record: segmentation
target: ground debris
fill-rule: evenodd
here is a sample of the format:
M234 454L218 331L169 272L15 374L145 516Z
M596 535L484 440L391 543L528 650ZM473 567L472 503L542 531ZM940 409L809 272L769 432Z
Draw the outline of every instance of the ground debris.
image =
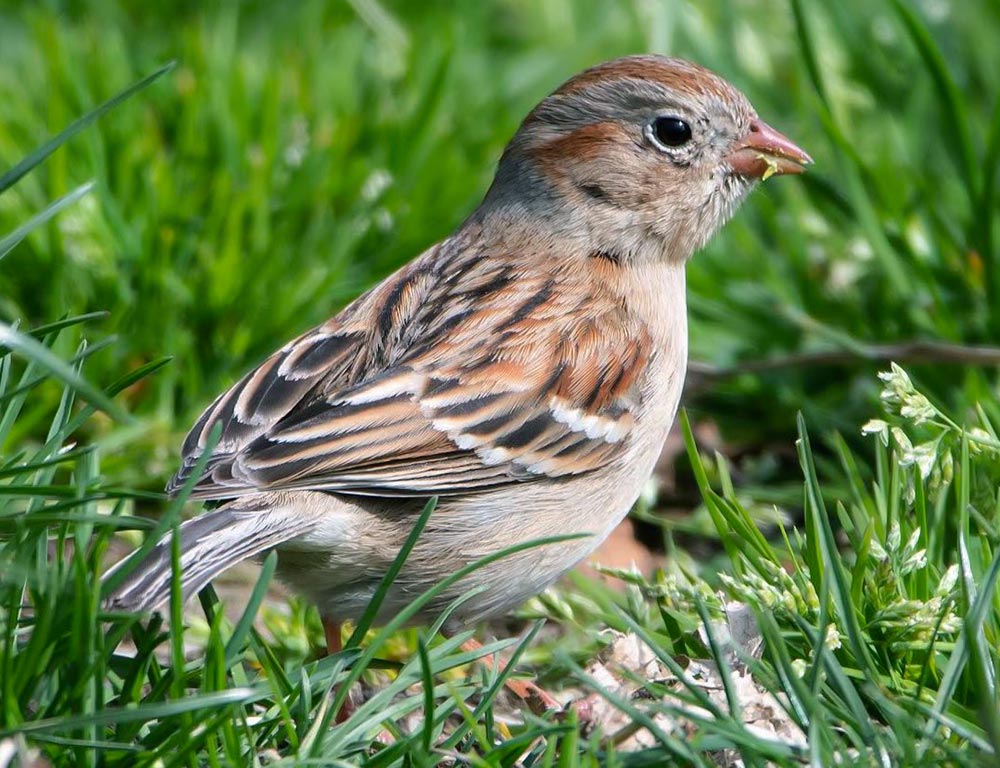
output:
M596 687L615 697L626 701L649 717L654 727L668 735L692 737L700 730L701 724L714 718L710 711L691 702L693 690L701 691L717 709L727 713L730 709L722 676L715 662L707 660L677 659L683 668L683 679L673 674L637 635L614 632L610 646L584 670ZM778 699L755 682L747 670L738 666L730 666L729 672L744 727L757 736L796 748L804 748L807 744L805 734L791 719ZM575 706L589 714L592 727L599 728L619 751L633 751L652 747L658 743L655 735L597 692L589 692ZM736 750L726 750L712 754L718 765L735 768L743 765ZM647 683L655 683L655 690L665 692L658 696L652 693Z
M16 736L11 738L0 739L0 768L51 768L51 763L42 755L37 747L28 746L22 736Z

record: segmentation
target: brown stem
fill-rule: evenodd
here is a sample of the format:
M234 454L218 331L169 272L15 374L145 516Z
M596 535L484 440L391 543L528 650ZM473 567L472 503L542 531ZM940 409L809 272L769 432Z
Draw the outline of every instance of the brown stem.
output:
M690 363L686 391L688 395L700 393L720 381L747 373L759 373L790 368L809 366L832 366L850 364L862 360L911 364L949 363L966 365L987 366L1000 365L1000 347L970 346L941 342L917 340L895 344L865 345L855 350L833 350L817 352L794 353L786 356L749 361L723 367L696 361Z

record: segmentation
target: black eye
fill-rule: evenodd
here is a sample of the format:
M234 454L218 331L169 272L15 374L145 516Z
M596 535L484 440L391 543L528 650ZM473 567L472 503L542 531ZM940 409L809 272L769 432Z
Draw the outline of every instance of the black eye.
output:
M656 117L651 126L652 135L658 143L666 147L680 147L692 139L692 131L690 125L682 119L675 117Z

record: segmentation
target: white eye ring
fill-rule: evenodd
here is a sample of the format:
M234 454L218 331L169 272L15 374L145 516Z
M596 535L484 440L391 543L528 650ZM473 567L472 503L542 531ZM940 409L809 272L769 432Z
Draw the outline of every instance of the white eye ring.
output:
M648 125L646 129L646 134L650 141L660 149L665 150L675 149L685 145L691 141L693 134L690 124L681 118L669 115L655 117Z

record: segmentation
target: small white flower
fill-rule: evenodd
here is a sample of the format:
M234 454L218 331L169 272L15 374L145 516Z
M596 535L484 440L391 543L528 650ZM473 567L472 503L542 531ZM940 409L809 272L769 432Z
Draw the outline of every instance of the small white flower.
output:
M794 674L799 678L804 678L808 670L808 663L803 659L794 659L791 663L791 667Z
M309 128L307 119L301 115L297 115L292 120L289 127L289 142L283 153L284 162L289 166L295 168L301 165L307 154L310 142Z
M904 556L909 556L915 549L919 541L921 530L920 528L916 528L911 534L903 548Z
M917 466L923 479L929 478L936 462L937 458L938 441L936 440L914 446L909 446L901 452L899 462L901 466Z
M894 441L901 454L908 455L913 449L912 444L908 437L903 430L898 427L891 427L891 433Z
M966 433L970 442L970 450L977 453L984 451L994 454L1000 454L1000 441L987 431L978 427L969 429Z
M888 559L888 554L881 544L874 537L870 541L870 557L877 561L884 561Z
M927 16L929 21L933 23L941 23L948 19L951 13L952 7L952 3L948 0L922 0L920 4L922 8L923 13Z
M941 474L937 479L937 485L946 484L950 484L954 476L954 461L952 451L946 450L943 454L940 463Z
M826 634L824 640L824 644L828 650L834 651L840 649L842 644L840 634L835 625L829 624L826 629Z
M900 565L900 574L905 575L924 569L927 565L926 549L920 549L908 556Z
M658 482L655 472L643 486L640 495L639 502L643 505L650 508L654 507L657 501L659 488L659 480Z
M861 429L861 434L866 436L871 435L877 436L884 446L888 446L889 440L889 426L886 421L879 419L870 419Z
M847 246L847 252L855 261L870 261L874 256L874 251L870 243L867 239L860 237L856 237L851 239Z
M950 596L954 589L957 583L959 571L958 566L953 564L949 566L945 573L942 577L935 591L935 597L942 598L946 598Z
M881 372L877 375L884 384L880 397L886 404L895 405L902 403L904 397L914 392L914 388L908 375L897 363L890 363L891 370Z
M385 169L375 169L367 178L363 184L361 190L361 197L367 201L371 202L379 198L393 183L393 178L390 172Z
M827 281L827 286L832 293L842 294L852 289L857 283L862 275L862 269L856 261L838 260L833 262L830 268Z
M915 255L922 257L926 257L930 255L932 251L931 242L926 229L922 222L916 219L912 219L905 228L905 237L909 246Z
M819 215L814 211L810 210L802 215L799 220L799 225L801 229L809 234L818 236L823 239L831 234L831 230L829 222L826 218Z
M381 232L386 232L391 231L394 225L394 219L390 211L384 207L380 207L373 213L373 222L376 228Z
M872 32L873 36L883 47L887 47L895 43L898 36L892 20L885 16L879 16L872 22Z
M924 395L918 392L914 392L903 396L900 411L900 415L908 419L912 420L915 426L930 420L937 415L937 410Z
M892 522L886 539L886 548L892 552L898 552L901 540L901 532L897 522Z

